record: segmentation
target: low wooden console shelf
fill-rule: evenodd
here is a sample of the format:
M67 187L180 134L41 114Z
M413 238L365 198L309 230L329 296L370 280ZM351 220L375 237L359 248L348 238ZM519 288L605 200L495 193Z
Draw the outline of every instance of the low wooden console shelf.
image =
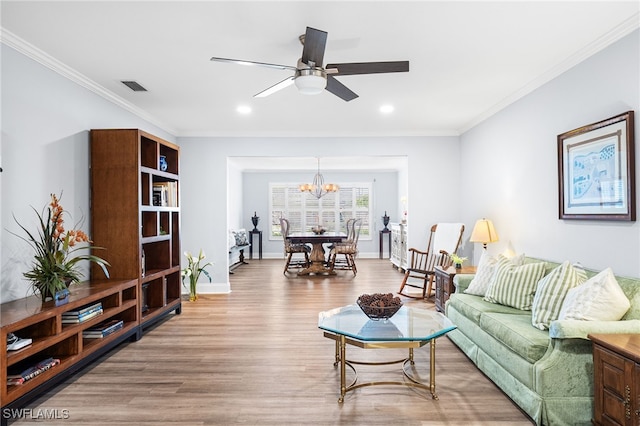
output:
M125 340L130 338L136 340L140 337L138 298L138 280L98 280L71 286L67 303L56 307L53 301L43 303L38 295L3 303L0 307L0 403L2 407L2 425L6 425L9 419L5 416L6 408L18 408L47 389ZM36 364L50 357L60 360L60 363L21 384L8 385L7 378L9 372ZM107 320L123 320L122 328L102 338L83 339L83 331ZM64 324L62 319L64 312L77 311L84 307L97 304L101 303L102 313L80 323ZM10 332L21 338L31 338L33 343L17 350L7 351L7 336Z
M598 425L622 425L629 426L640 425L640 334L592 334L588 336L593 342L594 374L594 411L593 424Z

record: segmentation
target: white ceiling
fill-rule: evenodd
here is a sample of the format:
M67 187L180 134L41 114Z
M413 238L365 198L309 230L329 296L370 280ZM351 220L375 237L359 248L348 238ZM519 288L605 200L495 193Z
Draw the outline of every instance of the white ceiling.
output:
M407 169L408 163L406 156L368 156L364 155L356 157L335 156L320 158L314 157L283 157L285 156L255 157L248 156L240 157L228 157L228 162L244 172L261 172L267 170L285 172L291 172L316 170L319 162L321 172L327 170L347 172L378 171L394 172Z
M638 28L639 1L500 2L466 1L353 1L192 1L100 1L1 1L2 41L25 53L178 136L352 136L457 135L621 37ZM298 37L308 25L329 32L324 63L410 60L409 73L345 76L337 78L361 97L347 103L326 91L314 97L298 94L294 85L263 99L251 96L290 75L289 71L214 62L209 57L218 56L295 66L302 50ZM132 92L119 81L135 80L149 90L145 93ZM396 111L385 116L378 112L382 104L393 104ZM252 107L252 113L243 116L235 111L240 104Z

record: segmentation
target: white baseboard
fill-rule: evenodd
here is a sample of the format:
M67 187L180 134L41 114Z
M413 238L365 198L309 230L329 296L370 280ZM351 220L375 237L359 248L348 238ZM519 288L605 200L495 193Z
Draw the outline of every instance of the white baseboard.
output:
M198 283L197 288L197 294L227 294L231 293L230 285L228 281L227 283ZM182 294L189 294L189 289L183 286L182 289Z

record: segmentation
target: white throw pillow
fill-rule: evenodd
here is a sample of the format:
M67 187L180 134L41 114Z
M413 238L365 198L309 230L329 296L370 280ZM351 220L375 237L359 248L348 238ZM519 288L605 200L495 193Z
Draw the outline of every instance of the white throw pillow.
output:
M532 305L532 325L542 330L548 329L552 321L558 319L559 314L566 296L569 290L583 283L588 279L582 266L578 264L572 265L569 261L565 261L559 266L555 268L545 276L538 282Z
M570 289L566 296L559 315L559 320L615 321L620 320L631 306L628 299L620 287L611 268L607 268L577 287Z
M470 283L467 289L465 289L464 293L473 295L484 296L495 271L495 266L497 262L496 258L488 254L487 250L484 250L479 261L475 276Z

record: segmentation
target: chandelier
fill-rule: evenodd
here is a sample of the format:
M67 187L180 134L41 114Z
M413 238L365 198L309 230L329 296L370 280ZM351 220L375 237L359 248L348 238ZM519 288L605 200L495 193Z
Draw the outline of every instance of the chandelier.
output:
M332 192L336 192L339 190L339 186L337 184L329 183L325 184L324 179L320 171L320 160L318 157L317 161L318 165L318 170L315 176L314 175L313 183L308 183L299 185L299 190L302 192L307 192L319 199L328 193Z

